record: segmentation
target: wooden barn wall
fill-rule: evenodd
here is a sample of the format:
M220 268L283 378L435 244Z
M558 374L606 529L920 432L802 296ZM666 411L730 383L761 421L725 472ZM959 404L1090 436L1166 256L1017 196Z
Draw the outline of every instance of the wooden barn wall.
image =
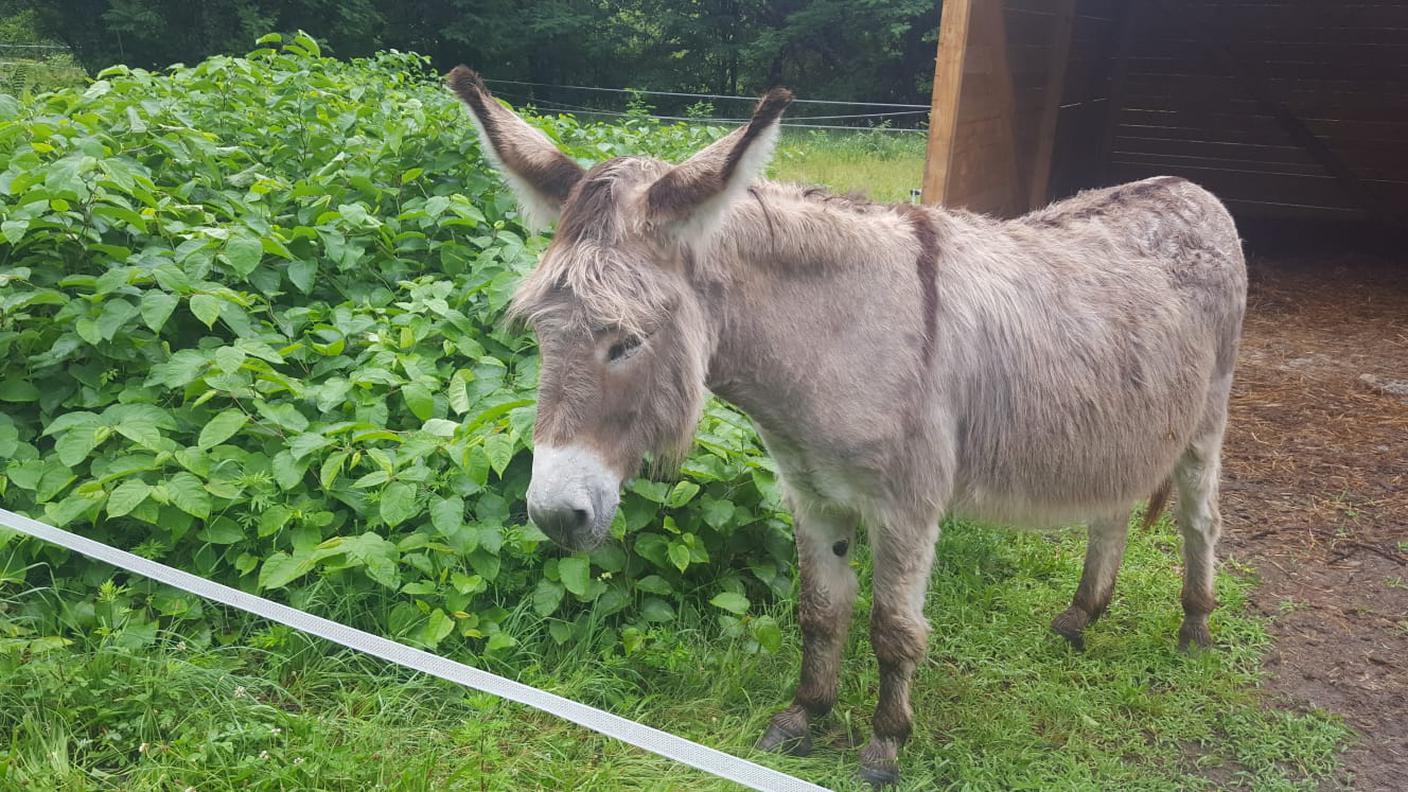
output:
M1101 31L1072 45L1072 67L1066 84L1057 160L1068 157L1052 184L1058 194L1090 183L1127 181L1161 174L1181 175L1214 190L1234 211L1263 214L1408 217L1408 2L1384 0L1134 0L1125 7L1129 35L1121 59L1121 10L1101 2ZM1112 94L1116 110L1109 135L1098 132L1101 98L1108 109ZM1077 63L1092 58L1105 64L1083 77Z
M1097 158L1100 147L1088 139L1091 129L1097 135L1108 115L1107 91L1110 31L1121 0L972 0L945 4L940 46L953 48L937 63L935 101L935 129L946 123L952 128L930 136L930 161L942 166L941 177L926 171L926 200L1002 215L1013 216L1077 186L1078 174L1085 175ZM949 29L953 12L966 21Z
M1077 0L1057 119L1048 195L1050 199L1068 196L1084 188L1104 183L1103 164L1107 142L1104 137L1110 121L1110 103L1113 63L1117 55L1118 35L1123 0Z

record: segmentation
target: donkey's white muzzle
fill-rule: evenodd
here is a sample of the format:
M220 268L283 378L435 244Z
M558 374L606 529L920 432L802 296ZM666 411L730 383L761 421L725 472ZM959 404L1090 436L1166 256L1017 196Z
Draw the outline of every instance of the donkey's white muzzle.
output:
M528 514L533 523L556 543L570 550L591 550L605 539L619 503L620 481L595 452L577 445L559 448L539 447L535 449L531 482L527 492Z

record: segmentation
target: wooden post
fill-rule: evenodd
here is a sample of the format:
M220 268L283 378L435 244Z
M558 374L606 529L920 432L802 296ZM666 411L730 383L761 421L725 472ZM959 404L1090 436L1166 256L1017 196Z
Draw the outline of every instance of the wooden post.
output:
M1036 208L1044 205L1050 201L1049 189L1058 118L1064 93L1066 72L1075 13L1075 0L1058 0L1055 15L1052 44L1048 63L1041 118L1037 130L1036 147L1028 193L1028 208Z
M958 113L971 12L974 0L946 0L942 5L932 97L929 135L926 153L922 202L931 205L945 203L949 169L958 125Z
M1018 174L1013 90L1008 60L1002 0L945 0L941 18L923 196L923 201L1002 215L1014 215L1026 210L1026 191Z

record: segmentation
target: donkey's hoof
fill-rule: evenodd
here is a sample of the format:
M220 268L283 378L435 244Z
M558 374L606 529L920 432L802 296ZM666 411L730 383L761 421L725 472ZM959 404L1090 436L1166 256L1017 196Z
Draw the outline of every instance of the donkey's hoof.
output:
M898 783L900 775L899 770L899 749L902 739L874 737L861 751L859 757L859 778L874 787L878 788Z
M785 753L796 756L804 756L810 753L812 745L806 714L794 707L776 714L771 720L764 734L757 743L757 748L763 751Z
M1078 651L1083 651L1085 647L1083 636L1084 630L1090 621L1089 615L1083 610L1073 604L1068 609L1053 620L1051 627L1053 631L1068 641L1073 648Z
M812 748L810 733L793 734L774 724L770 724L764 735L760 739L757 744L758 749L769 752L783 753L795 756L806 756L811 752Z
M1210 649L1213 644L1212 638L1207 624L1203 622L1194 622L1184 621L1179 631L1179 650L1187 652Z
M858 772L859 779L877 789L898 784L900 777L897 765L887 765L875 766L862 764Z

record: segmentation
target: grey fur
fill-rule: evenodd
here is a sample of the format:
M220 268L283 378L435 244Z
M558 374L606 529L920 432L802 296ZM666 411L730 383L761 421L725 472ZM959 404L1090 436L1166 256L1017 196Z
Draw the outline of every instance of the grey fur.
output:
M796 523L803 589L798 611L805 641L802 677L794 704L772 720L764 747L806 749L808 720L830 709L857 584L843 549L858 524L867 527L874 560L872 639L882 674L872 742L860 754L866 777L882 781L895 777L899 750L911 730L908 686L928 642L923 602L942 516L949 513L1037 528L1088 520L1093 527L1085 574L1071 607L1052 625L1074 642L1109 603L1131 507L1173 479L1178 485L1186 570L1180 643L1207 646L1214 547L1220 527L1216 501L1219 452L1246 295L1245 268L1233 219L1214 196L1189 182L1167 177L1088 192L1009 222L952 210L877 205L753 179L749 172L690 184L718 184L710 194L666 197L671 222L659 222L641 197L671 169L664 163L636 158L600 165L581 182L610 177L610 202L593 193L591 218L574 218L574 198L561 207L564 221L611 230L610 236L556 243L520 292L516 310L535 325L543 350L538 442L583 444L599 452L625 480L646 453L677 454L687 447L706 387L751 415L777 464ZM727 146L767 145L769 134L726 138L688 168L760 159ZM626 363L610 361L606 350L626 336L643 342Z

